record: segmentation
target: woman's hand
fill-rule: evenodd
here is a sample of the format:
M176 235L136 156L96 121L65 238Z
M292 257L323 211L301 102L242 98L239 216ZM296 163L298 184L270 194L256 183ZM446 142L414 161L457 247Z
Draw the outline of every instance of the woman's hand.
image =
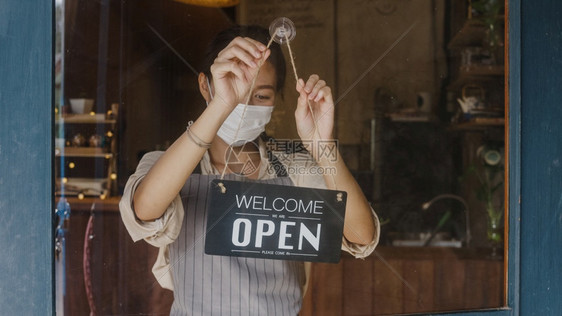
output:
M249 91L252 80L257 75L260 65L270 56L270 51L260 42L247 37L237 37L224 49L220 52L211 67L214 87L213 101L218 101L231 110L239 103L244 103Z
M326 85L325 81L320 79L318 75L311 75L305 84L303 79L298 80L296 88L300 95L299 96L295 113L296 124L298 133L302 141L307 142L312 141L312 148L311 152L316 158L315 148L317 148L317 142L320 140L324 141L333 139L334 113L334 104L330 87Z
M334 168L335 173L324 172L324 179L329 189L337 189L347 192L347 200L344 230L344 236L348 241L359 244L368 245L374 240L376 230L371 209L362 191L342 159L335 142L331 144L337 147L331 148L336 158L319 156L319 141L333 141L334 111L334 104L330 88L316 75L311 75L306 84L302 79L298 80L296 89L300 94L295 115L299 135L305 146L310 146L308 149L320 167ZM323 146L330 146L326 142Z

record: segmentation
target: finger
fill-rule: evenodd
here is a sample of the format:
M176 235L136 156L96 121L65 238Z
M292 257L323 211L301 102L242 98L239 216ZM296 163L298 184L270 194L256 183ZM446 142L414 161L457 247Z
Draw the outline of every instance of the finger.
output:
M308 94L304 89L305 84L303 80L301 79L300 78L297 82L296 87L297 92L299 92L299 96L297 101L297 107L303 100L306 104L307 97L308 99Z
M268 59L271 54L271 50L269 49L268 49L264 52L263 59L261 61L262 64Z
M321 89L318 93L314 99L315 102L317 102L321 100L323 98L331 103L333 103L332 98L331 88L329 86L325 86L321 88Z
M213 77L217 78L223 78L227 76L230 72L237 78L242 80L246 80L246 75L244 69L245 68L247 69L247 67L243 67L237 62L233 61L227 61L223 62L216 62L211 66L211 70Z
M257 63L256 63L258 59L254 57L251 53L239 46L234 46L222 51L221 51L217 57L217 61L235 60L239 60L243 62L249 66L253 68L257 67Z
M244 77L246 82L251 82L258 74L259 69L257 68L252 68L244 66L242 69L244 73Z
M249 37L245 37L245 39L249 41L249 42L254 44L260 51L264 52L267 48L264 44L254 39Z
M326 82L324 80L320 80L316 82L316 83L308 97L311 100L316 99L318 94L321 90L323 88L326 86Z
M317 75L311 75L308 80L304 88L304 90L308 93L312 92L312 91L314 87L318 81L319 80L319 76Z
M296 90L301 94L305 93L306 95L306 91L304 91L305 84L304 80L299 78L296 85Z
M299 96L297 100L297 107L295 111L295 116L297 119L306 117L308 111L307 102L308 95L304 89L304 82L301 78L297 83L297 91L299 92Z
M265 51L265 46L257 41L248 38L236 37L235 39L231 41L227 47L227 49L233 47L239 47L243 49L256 58L261 58L262 56L263 51Z

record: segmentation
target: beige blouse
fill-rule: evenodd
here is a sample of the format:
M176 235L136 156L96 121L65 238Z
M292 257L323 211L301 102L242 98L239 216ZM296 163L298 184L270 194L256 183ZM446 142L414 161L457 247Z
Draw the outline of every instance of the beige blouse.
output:
M174 242L180 232L184 214L184 209L179 193L161 217L153 221L142 221L136 218L133 208L133 196L137 187L149 170L164 152L148 152L141 160L134 174L130 176L126 184L122 198L119 205L121 216L125 226L135 242L142 239L159 249L158 257L153 267L152 271L160 285L164 288L173 290L173 285L168 252L168 245ZM320 172L315 172L314 168L319 168L310 155L301 153L289 154L273 151L273 153L286 168L288 175L296 186L325 189L326 185ZM360 245L352 243L343 238L342 243L342 249L357 258L365 258L373 252L379 240L380 230L380 224L376 214L373 210L373 220L375 227L375 235L369 245ZM260 154L262 158L259 168L259 180L270 179L277 176L267 157L266 144L260 140ZM212 166L207 151L203 157L200 165L202 174L220 174L219 170ZM310 265L305 266L308 276Z

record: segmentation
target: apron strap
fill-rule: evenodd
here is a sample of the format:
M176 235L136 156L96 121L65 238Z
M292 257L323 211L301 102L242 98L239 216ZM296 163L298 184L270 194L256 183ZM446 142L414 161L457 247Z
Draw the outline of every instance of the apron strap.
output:
M270 163L274 168L277 177L287 177L288 175L287 171L285 167L280 161L277 156L275 156L268 148L267 151L267 155ZM266 135L267 134L263 133L260 136L263 141L275 141L275 139ZM196 167L194 169L192 173L201 174L202 174L201 166L199 162Z
M276 156L268 151L268 155L270 163L274 168L277 177L287 177L288 175L287 171L285 167L279 160Z
M270 163L274 168L277 177L288 177L288 175L287 171L285 167L280 161L277 156L276 156L269 150L268 146L266 146L267 150L267 155ZM267 143L268 142L275 142L276 140L272 137L268 136L265 132L261 134L260 135L261 140Z

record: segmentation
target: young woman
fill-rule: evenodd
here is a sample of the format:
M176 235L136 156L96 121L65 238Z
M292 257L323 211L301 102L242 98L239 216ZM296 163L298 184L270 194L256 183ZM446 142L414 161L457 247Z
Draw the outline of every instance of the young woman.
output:
M210 45L207 64L198 79L200 91L208 105L200 116L173 144L166 152L154 152L146 154L127 183L120 205L123 220L134 241L143 239L160 249L153 271L162 287L174 290L174 302L171 315L206 315L227 313L237 315L296 315L300 309L306 281L305 265L301 262L248 258L204 255L204 245L207 190L210 180L224 173L226 179L240 179L306 187L328 188L342 190L348 193L342 248L357 257L367 257L378 243L379 224L376 216L338 153L336 160L325 158L316 150L318 143L333 140L334 104L330 88L315 74L305 80L299 79L295 87L299 94L295 116L299 136L309 149L304 160L302 151L298 159L284 153L268 152L264 141L259 138L271 116L276 97L284 85L286 69L280 46L274 42L268 50L269 35L266 29L252 26L236 26L220 33ZM334 173L323 176L312 168L330 168ZM249 91L255 76L257 76L253 89ZM244 105L249 94L250 105ZM286 171L300 170L299 174Z

